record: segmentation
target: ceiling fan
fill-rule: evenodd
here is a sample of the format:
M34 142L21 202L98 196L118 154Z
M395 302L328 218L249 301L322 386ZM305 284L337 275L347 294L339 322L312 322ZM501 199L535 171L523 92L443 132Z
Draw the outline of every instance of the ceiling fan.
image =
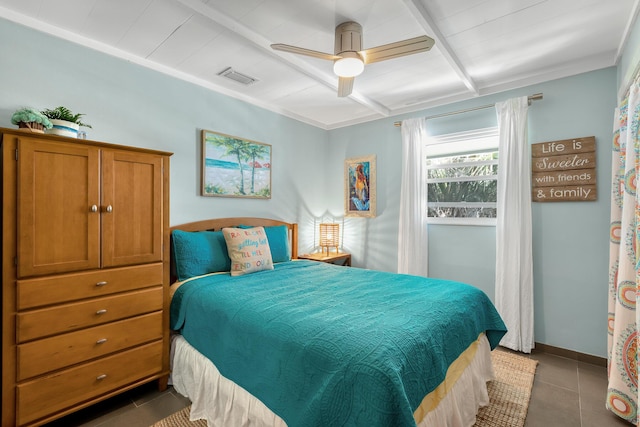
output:
M339 98L347 96L352 92L355 77L364 71L364 65L430 50L435 43L434 39L427 36L422 36L362 50L362 26L356 22L350 21L338 25L335 30L335 46L334 55L322 52L284 44L271 44L272 49L334 61L334 73L339 76L338 93Z

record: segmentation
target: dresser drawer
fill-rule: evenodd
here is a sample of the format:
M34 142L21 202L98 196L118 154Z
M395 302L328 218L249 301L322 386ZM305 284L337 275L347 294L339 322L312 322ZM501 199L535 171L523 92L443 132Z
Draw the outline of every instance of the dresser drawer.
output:
M160 373L162 368L162 342L160 341L129 350L92 362L65 370L52 375L17 385L17 419L19 425L30 422L98 396L141 379Z
M17 314L17 342L21 343L38 338L69 332L83 328L102 324L163 309L163 289L160 285L152 288L68 304L63 304L48 308L32 310Z
M163 263L152 264L104 270L97 270L85 272L44 277L17 281L17 309L22 310L47 305L54 304L95 297L163 284Z
M162 311L104 325L17 345L18 352L17 379L19 381L86 361L138 345L162 338Z

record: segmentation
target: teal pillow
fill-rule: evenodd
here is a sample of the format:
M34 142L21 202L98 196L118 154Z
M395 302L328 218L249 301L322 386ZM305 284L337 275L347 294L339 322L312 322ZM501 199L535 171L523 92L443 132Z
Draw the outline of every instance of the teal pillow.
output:
M286 225L282 225L280 226L270 226L264 227L271 253L273 263L285 262L291 260L291 254L289 242L288 229ZM237 228L251 228L253 226L241 225Z
M185 280L191 277L222 271L230 271L231 261L227 252L227 248L223 233L220 230L215 232L211 231L189 232L178 230L172 231L172 242L176 274L179 281Z

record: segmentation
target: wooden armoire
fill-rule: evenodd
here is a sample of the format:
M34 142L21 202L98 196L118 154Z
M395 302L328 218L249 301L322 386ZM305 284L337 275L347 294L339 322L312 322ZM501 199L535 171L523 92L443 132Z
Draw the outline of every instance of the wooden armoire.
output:
M160 389L166 388L169 371L168 283L169 279L169 158L172 153L0 128L2 151L2 426L35 426L43 424L150 381L157 380Z

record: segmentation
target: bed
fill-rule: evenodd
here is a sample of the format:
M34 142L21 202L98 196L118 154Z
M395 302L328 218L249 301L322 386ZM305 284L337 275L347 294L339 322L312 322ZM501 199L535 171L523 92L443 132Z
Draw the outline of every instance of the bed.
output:
M171 288L172 367L171 380L175 389L192 401L190 420L205 419L209 426L421 426L473 426L478 408L489 403L486 382L494 378L490 354L507 330L489 298L476 287L456 282L340 266L297 259L297 224L261 218L227 218L172 226L172 275L175 281Z

